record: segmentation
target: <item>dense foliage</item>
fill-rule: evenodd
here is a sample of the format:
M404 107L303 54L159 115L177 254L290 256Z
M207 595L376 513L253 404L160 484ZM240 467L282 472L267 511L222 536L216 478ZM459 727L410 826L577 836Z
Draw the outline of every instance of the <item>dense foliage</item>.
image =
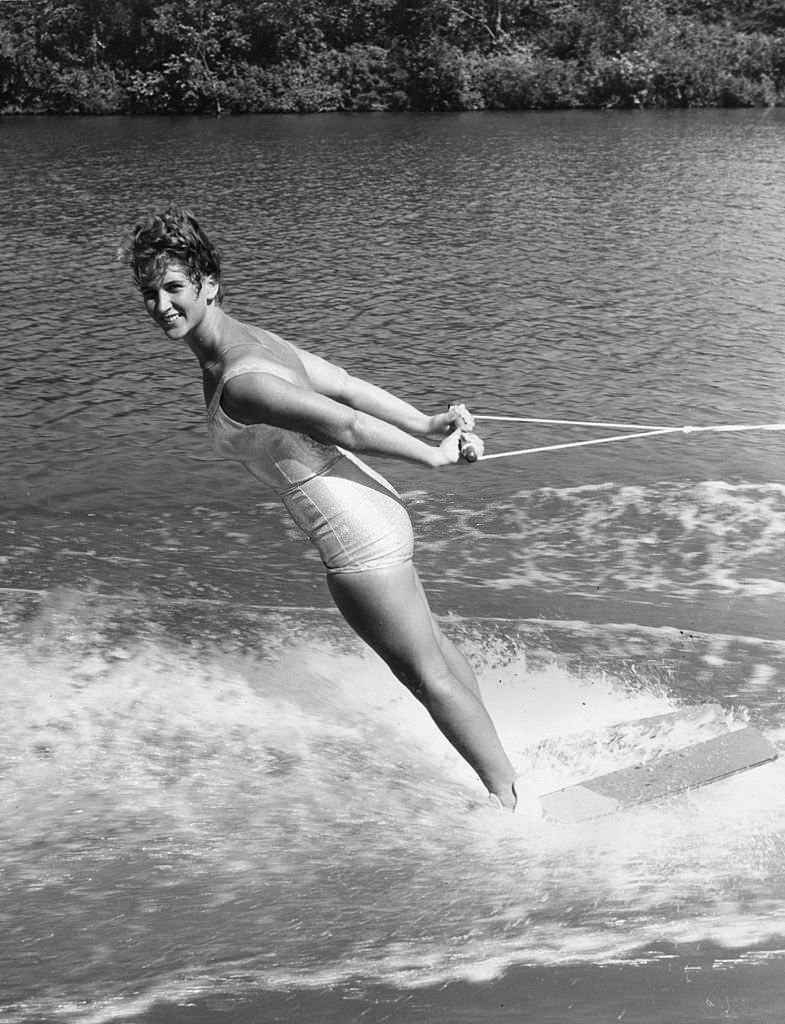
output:
M535 109L589 106L773 105L785 102L785 4L779 0L0 0L0 111L107 113L398 110Z

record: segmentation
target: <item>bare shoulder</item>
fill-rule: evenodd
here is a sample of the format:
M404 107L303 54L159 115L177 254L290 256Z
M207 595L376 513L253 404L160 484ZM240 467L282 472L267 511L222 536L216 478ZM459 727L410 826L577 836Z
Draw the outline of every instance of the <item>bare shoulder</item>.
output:
M250 343L258 346L271 353L275 353L284 356L297 350L295 346L278 334L272 331L257 325L234 321L237 331L238 338L242 337Z
M282 365L286 367L296 375L296 382L304 385L308 384L318 391L330 393L343 386L347 375L345 371L328 360L318 355L290 342L274 332L262 328L250 327L252 334L263 350L279 360Z
M262 328L227 317L224 322L223 342L220 362L216 364L219 377L225 380L241 373L253 373L256 368L261 372L273 373L289 378L305 377L305 373L294 346L279 336Z
M248 394L258 390L264 376L281 379L289 383L305 387L309 385L307 374L292 345L272 333L227 317L225 323L221 356L218 360L203 367L203 385L206 404L209 406L216 391L220 386L222 393L221 405L225 408L234 404L234 400L243 403Z

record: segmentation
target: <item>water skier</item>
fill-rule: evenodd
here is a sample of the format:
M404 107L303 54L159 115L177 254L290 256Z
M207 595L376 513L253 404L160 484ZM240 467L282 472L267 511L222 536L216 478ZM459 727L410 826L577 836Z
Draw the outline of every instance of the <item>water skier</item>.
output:
M139 221L123 250L150 316L171 341L186 343L201 364L209 437L219 454L239 462L278 494L290 515L317 548L325 566L330 594L349 625L379 654L400 681L422 702L441 731L481 778L495 804L534 813L539 804L526 787L516 787L514 771L481 698L478 682L467 660L436 624L413 562L413 535L410 519L395 488L356 456L356 452L391 456L433 468L457 465L466 440L481 454L482 441L465 430L473 424L462 406L429 416L393 395L270 332L234 319L223 310L219 253L190 212L174 207Z

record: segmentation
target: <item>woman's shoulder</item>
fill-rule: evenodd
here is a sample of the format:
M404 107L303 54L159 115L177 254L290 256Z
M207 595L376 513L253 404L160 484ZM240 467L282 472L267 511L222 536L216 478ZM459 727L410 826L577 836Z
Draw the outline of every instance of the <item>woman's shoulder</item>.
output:
M296 383L305 375L303 366L294 346L278 335L264 328L234 322L232 334L227 338L228 344L224 350L220 371L220 381L225 385L234 378L249 373L270 373Z
M294 349L279 336L260 328L227 318L225 322L222 350L219 357L210 364L203 367L203 377L205 400L209 410L219 400L225 388L232 391L232 383L236 378L249 374L263 373L272 374L294 382L299 374L291 353Z
M293 345L275 332L255 325L241 324L245 336L251 344L256 343L269 352L283 357L296 351Z

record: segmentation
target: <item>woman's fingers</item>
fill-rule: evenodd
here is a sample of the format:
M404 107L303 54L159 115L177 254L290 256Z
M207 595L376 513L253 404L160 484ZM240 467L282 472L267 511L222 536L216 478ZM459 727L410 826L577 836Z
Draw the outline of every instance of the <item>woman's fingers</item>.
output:
M454 403L449 406L448 411L449 422L460 429L465 432L470 432L474 430L475 426L475 419L465 404L461 403Z
M461 460L468 462L474 462L481 458L484 452L484 444L481 438L473 433L457 428L441 441L440 448L446 457L449 463L456 463Z
M461 458L465 461L470 462L474 462L481 458L484 452L484 444L481 438L477 435L469 431L460 431L459 444L459 453Z

